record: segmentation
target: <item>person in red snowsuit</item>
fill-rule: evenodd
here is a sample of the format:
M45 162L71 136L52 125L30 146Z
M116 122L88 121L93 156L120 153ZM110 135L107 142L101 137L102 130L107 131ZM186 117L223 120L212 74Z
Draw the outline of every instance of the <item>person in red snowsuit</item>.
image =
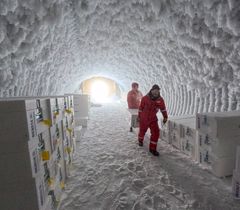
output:
M130 131L131 132L133 131L133 127L138 127L138 120L137 122L138 114L137 116L139 106L141 101L142 96L143 97L142 93L138 89L139 86L138 83L134 82L132 84L132 90L128 92L127 98L128 108L131 114L131 118Z
M159 152L156 150L157 146L158 139L160 135L160 132L158 124L157 112L160 110L163 116L163 123L167 123L168 116L163 98L160 95L160 90L159 86L155 84L151 89L147 95L142 98L139 108L139 112L138 114L140 126L139 132L138 136L139 146L143 146L143 142L145 134L148 128L150 128L151 134L149 147L149 151L155 156L159 156Z
M132 90L128 92L127 98L128 108L131 109L138 109L140 104L141 99L143 96L141 92L141 91L138 90L139 85L137 84L139 83L133 82L132 85Z

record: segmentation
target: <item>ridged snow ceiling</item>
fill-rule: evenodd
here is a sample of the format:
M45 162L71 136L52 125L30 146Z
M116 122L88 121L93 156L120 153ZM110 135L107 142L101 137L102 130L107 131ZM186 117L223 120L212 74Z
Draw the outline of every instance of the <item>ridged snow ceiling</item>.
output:
M132 81L139 81L142 92L146 93L154 83L159 84L171 114L191 114L195 112L210 111L220 111L240 109L240 0L64 0L0 0L0 96L46 95L53 94L60 94L77 90L82 81L93 76L104 76L115 80L126 92L129 88Z

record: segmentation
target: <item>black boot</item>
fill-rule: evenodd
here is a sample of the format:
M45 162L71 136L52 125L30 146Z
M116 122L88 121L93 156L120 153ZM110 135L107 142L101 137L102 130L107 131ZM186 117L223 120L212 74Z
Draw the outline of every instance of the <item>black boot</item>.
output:
M153 154L155 156L159 156L159 152L155 150L149 149L149 152Z
M139 141L139 146L143 147L141 146L143 146L143 142L141 141Z
M131 126L130 128L130 132L133 132L133 128Z

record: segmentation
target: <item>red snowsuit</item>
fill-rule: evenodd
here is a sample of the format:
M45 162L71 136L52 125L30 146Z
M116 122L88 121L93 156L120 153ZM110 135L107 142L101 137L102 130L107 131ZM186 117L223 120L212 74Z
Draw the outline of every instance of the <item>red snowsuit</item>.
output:
M143 142L145 134L148 128L150 128L151 133L149 149L154 150L156 150L157 146L158 139L160 134L160 132L158 124L158 120L157 115L156 115L159 110L160 109L164 118L168 119L168 116L163 98L160 96L156 99L152 100L149 94L148 94L142 98L141 103L139 109L139 113L140 127L138 137L139 142Z
M138 109L139 107L142 96L142 93L140 91L136 90L132 90L130 91L129 91L127 96L128 108L131 109Z

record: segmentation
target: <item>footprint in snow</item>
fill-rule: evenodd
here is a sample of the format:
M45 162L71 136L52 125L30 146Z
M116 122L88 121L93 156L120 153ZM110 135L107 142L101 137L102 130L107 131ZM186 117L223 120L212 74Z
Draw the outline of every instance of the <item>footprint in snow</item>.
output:
M135 166L134 162L129 162L127 167L128 167L129 170L133 171L135 167Z

